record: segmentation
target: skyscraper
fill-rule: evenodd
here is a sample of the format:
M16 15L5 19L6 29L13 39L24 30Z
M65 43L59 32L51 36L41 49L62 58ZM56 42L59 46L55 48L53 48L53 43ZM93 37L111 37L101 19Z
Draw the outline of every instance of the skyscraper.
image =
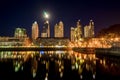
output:
M94 22L91 20L90 19L89 25L84 27L84 37L87 38L93 38L94 36Z
M83 37L81 24L80 20L78 20L76 24L76 25L75 29L74 27L71 27L71 41L77 41L81 40L82 36Z
M58 25L57 23L54 27L54 37L64 37L64 26L62 21L60 21Z
M59 31L58 32L59 28L58 24L55 24L54 29L54 37L58 37Z
M93 20L90 20L89 24L90 30L90 37L94 37L94 24Z
M32 25L32 39L34 40L38 38L39 36L39 30L38 23L35 21Z
M60 21L59 24L59 29L60 29L59 33L59 37L64 37L64 25L62 21Z
M86 25L84 28L84 37L86 38L90 37L89 36L90 31L89 26Z
M81 24L79 19L77 22L77 23L76 27L77 25L76 29L77 28L76 32L77 30L76 35L79 41L81 37L82 39L82 29Z
M16 28L15 30L14 37L19 38L26 38L27 36L26 29L22 28Z
M43 27L41 35L41 37L50 37L50 29L49 22L50 21L46 20Z
M47 31L45 26L43 26L42 33L41 32L41 37L47 37Z
M70 36L71 34L71 41L75 41L75 28L73 27L71 27Z

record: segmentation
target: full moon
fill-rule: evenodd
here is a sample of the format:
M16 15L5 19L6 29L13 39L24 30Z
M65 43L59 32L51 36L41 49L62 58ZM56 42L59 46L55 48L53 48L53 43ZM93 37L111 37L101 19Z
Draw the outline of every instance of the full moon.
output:
M49 14L46 12L44 12L44 17L48 19L49 18Z

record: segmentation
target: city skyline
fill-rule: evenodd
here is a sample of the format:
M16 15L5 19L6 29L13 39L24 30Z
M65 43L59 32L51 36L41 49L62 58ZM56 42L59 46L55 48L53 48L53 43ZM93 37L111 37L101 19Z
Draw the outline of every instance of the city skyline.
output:
M70 37L70 27L72 27L76 25L76 21L79 19L80 19L83 28L91 19L95 22L95 34L103 28L106 28L110 26L111 25L120 23L120 18L119 13L120 15L119 7L120 9L119 3L114 1L94 1L95 0L89 1L69 1L70 2L64 1L37 1L39 0L31 1L24 1L20 0L22 1L6 1L0 2L1 5L0 6L1 13L0 17L1 27L0 36L13 36L13 35L15 28L19 27L24 28L27 30L29 37L31 34L31 27L33 22L36 21L37 21L40 28L39 30L41 31L44 24L43 12L47 10L50 15L50 20L49 18L50 26L51 30L54 29L54 25L60 21L63 21L64 25L65 33L66 31L65 37ZM54 31L52 31L51 34L52 38L54 35Z
M76 23L76 26L71 27L69 33L70 31L70 35L69 35L70 37L66 37L64 36L66 33L64 29L64 23L62 21L58 21L60 22L55 24L53 29L51 31L50 28L49 22L47 19L44 23L44 27L43 25L41 32L39 29L39 26L37 22L38 21L34 21L34 23L32 23L31 29L31 33L30 37L27 33L27 32L26 28L20 27L16 27L14 32L14 36L11 37L13 37L20 38L24 38L28 37L32 39L33 40L35 40L40 37L43 38L53 38L51 37L58 38L69 38L69 39L71 38L72 41L77 41L81 39L82 38L95 38L95 36L94 31L95 33L94 27L94 23L92 19L91 21L90 19L89 24L90 25L86 24L87 25L82 27L81 21L79 19ZM54 32L53 36L49 35L52 34L49 32ZM8 36L2 36L4 37L8 37ZM72 31L74 32L71 32ZM12 36L9 36L10 37Z

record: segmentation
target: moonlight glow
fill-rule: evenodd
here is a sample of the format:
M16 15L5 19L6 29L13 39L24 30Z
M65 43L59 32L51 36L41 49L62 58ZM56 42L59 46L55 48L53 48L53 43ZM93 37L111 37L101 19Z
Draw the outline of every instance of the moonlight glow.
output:
M46 12L44 12L44 16L47 20L49 18L49 14Z

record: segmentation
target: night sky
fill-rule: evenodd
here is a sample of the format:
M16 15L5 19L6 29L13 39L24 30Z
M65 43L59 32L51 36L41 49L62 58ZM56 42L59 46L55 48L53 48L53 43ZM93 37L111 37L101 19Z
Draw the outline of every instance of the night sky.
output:
M36 21L38 22L40 30L40 33L43 26L44 20L43 16L43 12L46 11L50 14L50 17L49 22L50 20L51 35L53 38L54 26L54 25L60 21L63 21L65 30L65 37L69 37L70 31L70 27L76 26L76 22L79 18L81 20L82 26L83 27L88 24L90 19L91 19L94 21L95 25L95 34L103 28L106 28L110 26L111 25L120 23L120 2L117 1L119 0L70 0L53 0L20 0L0 0L0 36L14 36L14 31L16 27L26 28L27 32L27 33L31 38L31 27L33 22Z

